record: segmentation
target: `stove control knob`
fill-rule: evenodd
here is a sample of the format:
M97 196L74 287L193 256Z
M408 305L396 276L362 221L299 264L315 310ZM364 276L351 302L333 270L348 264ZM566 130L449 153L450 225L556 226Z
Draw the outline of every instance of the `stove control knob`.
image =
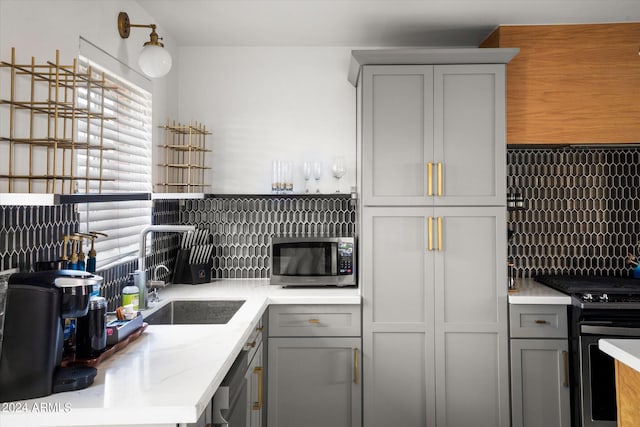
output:
M608 302L609 298L607 294L605 293L600 296L600 301L603 302Z
M583 295L583 299L586 301L592 301L593 299L593 297L591 293L587 293Z

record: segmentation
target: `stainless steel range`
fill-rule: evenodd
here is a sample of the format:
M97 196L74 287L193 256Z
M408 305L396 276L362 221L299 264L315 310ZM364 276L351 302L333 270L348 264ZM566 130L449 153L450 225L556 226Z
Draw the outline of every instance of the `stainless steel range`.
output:
M569 310L569 343L571 362L571 385L572 427L617 427L614 359L599 350L597 341L601 338L611 338L640 337L640 279L612 277L574 276L538 276L535 280L571 296L573 305Z

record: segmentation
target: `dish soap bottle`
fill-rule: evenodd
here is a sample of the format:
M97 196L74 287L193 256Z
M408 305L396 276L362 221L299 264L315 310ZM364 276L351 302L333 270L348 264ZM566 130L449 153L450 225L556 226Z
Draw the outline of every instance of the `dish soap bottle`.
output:
M134 273L130 273L125 287L122 290L122 305L125 306L131 304L133 305L133 308L136 312L139 308L139 290L134 281Z

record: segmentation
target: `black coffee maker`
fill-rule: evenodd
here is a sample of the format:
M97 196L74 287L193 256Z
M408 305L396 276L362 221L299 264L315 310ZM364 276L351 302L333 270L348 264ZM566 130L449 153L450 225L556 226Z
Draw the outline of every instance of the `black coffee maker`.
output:
M82 317L88 313L90 294L94 285L100 285L103 278L83 271L67 270L52 270L29 273L16 273L10 276L6 293L3 343L0 352L0 402L6 402L41 397L59 392L82 389L92 384L97 372L95 368L73 366L61 368L64 336L64 319Z

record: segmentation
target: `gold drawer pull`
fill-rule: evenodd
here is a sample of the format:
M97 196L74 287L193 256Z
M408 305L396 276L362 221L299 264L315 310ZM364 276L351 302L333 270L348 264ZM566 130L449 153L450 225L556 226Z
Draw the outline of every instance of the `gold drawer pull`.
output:
M433 251L433 217L428 217L428 237L427 235L428 241L428 249L429 251Z
M536 321L535 319L535 323L538 324L543 325L548 324L550 323L546 320L537 319Z
M313 318L315 319L310 319L307 321L311 324L320 324L320 319L317 319Z
M443 194L443 164L440 162L438 162L437 167L438 180L437 183L437 195L441 197Z
M443 247L443 238L442 221L442 217L438 217L437 220L438 239L437 242L437 250L441 252Z
M259 410L262 408L263 404L263 368L258 366L254 368L254 374L258 374L258 388L257 393L258 397L258 401L253 403L253 409L255 410Z

